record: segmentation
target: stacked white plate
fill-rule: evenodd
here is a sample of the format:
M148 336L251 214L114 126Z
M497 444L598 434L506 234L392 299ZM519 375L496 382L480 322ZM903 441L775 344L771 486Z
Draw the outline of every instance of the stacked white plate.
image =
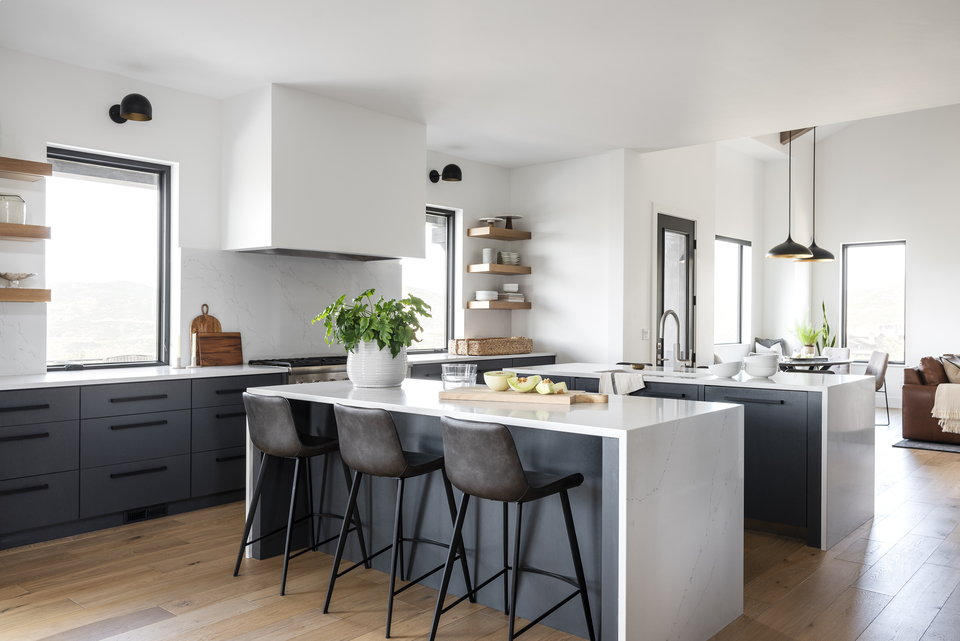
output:
M490 301L497 300L499 293L496 291L475 291L475 297L477 301Z
M765 378L776 374L778 370L778 358L776 354L763 355L758 355L748 356L743 359L743 369L749 376L757 378Z

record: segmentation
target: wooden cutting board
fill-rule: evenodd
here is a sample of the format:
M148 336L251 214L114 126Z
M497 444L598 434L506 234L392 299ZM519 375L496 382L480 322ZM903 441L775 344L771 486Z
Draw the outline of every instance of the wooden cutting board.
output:
M579 391L569 391L564 394L556 394L544 395L536 392L522 393L511 391L498 392L485 387L466 387L457 389L440 391L439 395L441 400L488 401L556 405L569 405L581 403L608 403L608 396L604 394L596 394Z
M197 347L193 336L199 333L219 333L223 331L220 322L214 317L208 314L209 308L207 304L202 304L201 309L202 315L194 318L190 325L191 345L191 359L196 358L197 365L200 365L197 351Z
M226 333L222 332L215 332L211 333L197 333L198 364L200 367L233 365L243 365L243 360L241 342L241 334L237 332Z

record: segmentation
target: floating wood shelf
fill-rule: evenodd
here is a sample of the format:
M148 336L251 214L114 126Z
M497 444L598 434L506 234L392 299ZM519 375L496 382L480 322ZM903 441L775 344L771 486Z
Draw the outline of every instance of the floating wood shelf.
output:
M510 275L531 274L531 267L527 266L519 266L500 264L476 264L474 265L468 265L467 269L468 273L479 273L505 275Z
M0 223L0 240L27 242L33 242L50 239L51 237L51 228L43 226L18 224L14 223Z
M51 290L43 289L11 288L0 288L0 302L51 302Z
M0 178L33 182L40 180L46 177L52 176L52 164L48 163L22 160L10 158L0 157Z
M527 240L531 238L531 232L525 231L493 227L480 227L478 228L470 228L467 232L468 237L484 238L484 239L508 241L521 240Z
M532 309L531 302L518 302L496 301L468 301L467 305L467 309L487 310L503 310L526 309Z

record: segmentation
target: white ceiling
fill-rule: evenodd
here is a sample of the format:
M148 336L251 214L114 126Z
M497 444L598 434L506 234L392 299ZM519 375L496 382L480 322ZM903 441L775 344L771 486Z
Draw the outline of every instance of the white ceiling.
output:
M960 8L958 0L812 0L803 4L781 0L480 0L271 0L267 2L248 0L1 0L2 46L217 98L227 98L273 81L427 124L428 148L508 168L627 148L645 150L685 146L951 104L960 103Z

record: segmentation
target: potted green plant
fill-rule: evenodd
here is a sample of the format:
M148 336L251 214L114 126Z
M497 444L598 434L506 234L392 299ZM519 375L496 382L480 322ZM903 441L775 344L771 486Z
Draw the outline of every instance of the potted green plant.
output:
M312 323L322 321L326 329L325 341L328 345L342 344L347 351L347 375L356 387L395 387L401 384L406 375L407 368L406 349L415 341L417 332L422 330L419 318L430 317L430 306L414 295L400 300L386 300L381 296L378 301L373 302L374 289L369 289L353 299L352 304L346 303L346 295L341 296L313 319Z
M815 344L823 329L815 330L812 325L808 322L806 314L802 321L795 320L794 328L792 332L802 344L801 357L812 357L815 352Z

